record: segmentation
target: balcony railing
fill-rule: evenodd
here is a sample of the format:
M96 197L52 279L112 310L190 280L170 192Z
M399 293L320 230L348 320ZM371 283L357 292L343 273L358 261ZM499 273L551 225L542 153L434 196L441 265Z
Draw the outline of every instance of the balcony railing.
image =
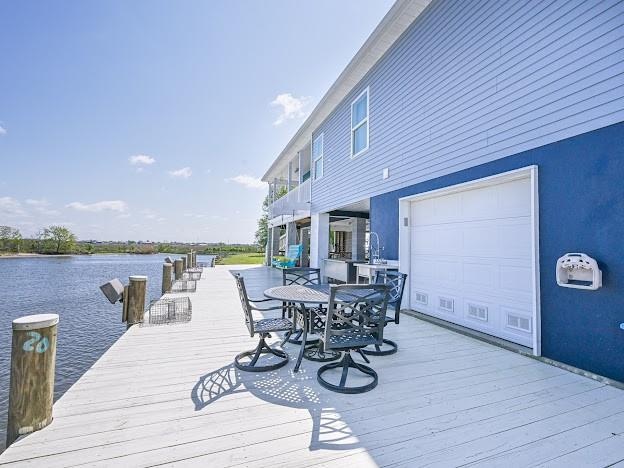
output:
M270 217L273 218L284 215L287 216L308 216L310 211L311 189L310 180L307 180L296 187L270 205Z

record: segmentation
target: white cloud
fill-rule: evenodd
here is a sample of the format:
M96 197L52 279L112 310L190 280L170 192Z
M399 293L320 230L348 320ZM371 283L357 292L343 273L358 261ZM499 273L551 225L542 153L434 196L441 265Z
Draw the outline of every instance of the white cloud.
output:
M2 126L0 124L0 136L5 135L7 134L7 130Z
M7 216L27 216L27 213L24 211L20 202L13 198L8 196L6 197L0 197L0 214Z
M281 107L281 112L274 124L276 126L280 125L288 120L304 117L307 113L306 108L312 99L309 97L302 96L298 98L293 96L291 93L284 93L276 96L276 98L269 104L273 107Z
M134 155L129 158L130 165L131 164L137 166L152 165L155 161L156 160L152 157L147 155L140 154L138 155Z
M258 178L248 175L242 174L244 175L238 175L234 177L226 179L226 181L231 181L252 189L266 189L266 183L262 181Z
M169 175L173 177L183 178L187 178L191 177L192 173L192 171L190 167L185 167L180 169L169 171Z
M60 212L56 210L49 208L50 204L46 199L28 199L24 202L29 205L33 207L34 210L43 215L56 216L60 214Z
M126 211L128 207L125 201L117 200L113 200L111 201L103 201L87 204L80 202L74 202L70 203L65 207L80 211L91 212L114 211L122 213Z

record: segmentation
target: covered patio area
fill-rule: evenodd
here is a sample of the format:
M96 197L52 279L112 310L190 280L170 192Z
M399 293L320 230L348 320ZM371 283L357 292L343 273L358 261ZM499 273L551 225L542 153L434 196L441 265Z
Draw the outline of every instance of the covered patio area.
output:
M624 461L624 391L408 316L397 326L387 326L386 335L400 344L395 355L370 358L379 376L379 386L370 392L357 395L336 394L322 388L315 379L319 363L304 360L299 373L292 373L298 345L287 344L284 349L291 355L291 362L279 370L261 373L240 372L231 364L235 354L256 345L245 327L231 266L207 269L193 296L193 321L183 325L132 328L55 404L55 419L49 427L20 440L0 457L2 466L28 465L151 466L165 464L207 466L429 466L498 465L604 466ZM265 289L281 283L281 271L267 267L233 268L243 274L251 297L260 297Z

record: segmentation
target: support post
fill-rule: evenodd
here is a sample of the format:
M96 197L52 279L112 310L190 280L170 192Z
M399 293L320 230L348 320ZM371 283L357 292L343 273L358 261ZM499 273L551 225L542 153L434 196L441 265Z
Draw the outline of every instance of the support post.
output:
M174 266L175 280L180 280L182 279L183 269L183 263L182 259L176 259L174 262Z
M271 261L273 256L277 256L279 253L280 230L279 225L270 229L270 251Z
M162 286L161 290L163 295L164 294L170 291L172 282L172 268L173 266L169 263L164 263L163 265Z
M296 222L289 222L286 226L286 251L290 245L294 245L297 244L297 229Z
M328 258L329 254L329 213L316 213L311 215L311 228L310 251L310 266L316 268L320 268L323 281L327 280L324 275L324 260Z
M192 266L193 268L197 267L197 252L193 251L192 254Z
M301 242L303 247L301 259L301 266L309 266L309 257L310 235L310 228L301 228L300 232L301 236Z
M190 252L186 254L186 262L187 268L192 268L192 252Z
M54 382L58 316L57 314L41 314L22 317L14 320L12 324L12 339L10 385L6 444L8 448L20 435L24 435L46 427L52 420Z
M133 325L142 322L145 308L147 276L137 276L129 276L128 297L123 299L128 301L128 317L127 324L128 328Z
M351 236L351 251L353 260L365 260L366 249L365 248L366 226L366 219L362 218L353 218L351 223L352 227Z
M187 267L187 260L186 256L182 256L184 257L181 257L182 263L182 267L183 271L186 271Z

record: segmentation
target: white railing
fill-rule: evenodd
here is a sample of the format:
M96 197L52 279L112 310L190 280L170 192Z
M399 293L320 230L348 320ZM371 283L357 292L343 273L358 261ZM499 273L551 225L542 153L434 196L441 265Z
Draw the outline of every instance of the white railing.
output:
M311 187L310 180L307 180L296 187L270 205L270 217L272 218L284 215L296 216L301 214L305 214L309 215L311 195Z

